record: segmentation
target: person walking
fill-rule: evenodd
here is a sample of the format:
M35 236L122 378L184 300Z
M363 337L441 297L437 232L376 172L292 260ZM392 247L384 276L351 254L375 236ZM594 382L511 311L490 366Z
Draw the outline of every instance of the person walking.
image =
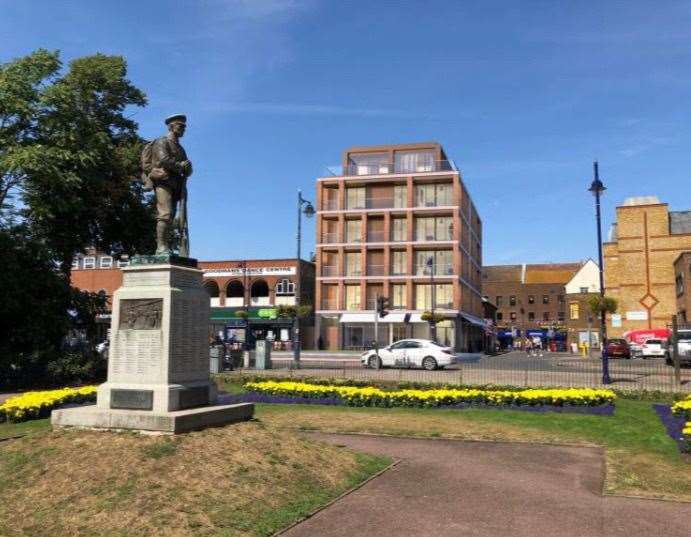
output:
M530 339L526 337L524 341L524 347L526 354L527 358L531 356L533 351L533 347L532 343Z
M542 357L543 355L543 350L542 339L538 336L534 336L533 339L533 343L534 355Z

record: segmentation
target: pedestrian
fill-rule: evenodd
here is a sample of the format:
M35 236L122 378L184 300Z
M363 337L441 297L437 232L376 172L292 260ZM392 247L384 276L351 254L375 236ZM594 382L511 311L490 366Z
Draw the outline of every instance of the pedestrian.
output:
M530 357L532 355L533 349L532 341L528 338L526 337L524 341L524 347L526 354L527 357Z
M537 355L541 357L543 356L543 352L542 339L538 336L534 336L533 339L533 347L535 355Z

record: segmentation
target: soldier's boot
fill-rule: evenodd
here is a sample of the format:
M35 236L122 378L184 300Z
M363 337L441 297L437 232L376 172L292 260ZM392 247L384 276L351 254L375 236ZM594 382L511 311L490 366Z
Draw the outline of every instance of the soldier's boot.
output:
M165 221L159 220L156 226L156 238L157 244L156 255L165 255L170 253L169 223Z

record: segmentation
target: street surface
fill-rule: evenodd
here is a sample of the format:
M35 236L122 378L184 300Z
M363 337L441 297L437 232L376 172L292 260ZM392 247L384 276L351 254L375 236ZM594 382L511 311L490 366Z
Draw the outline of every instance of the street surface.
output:
M602 449L522 444L411 439L369 436L318 434L309 436L360 451L388 455L400 460L399 464L281 535L288 537L330 537L364 535L383 537L413 536L418 537L534 537L539 534L563 537L630 537L634 535L657 535L667 537L686 537L691 516L691 504L601 496L605 467L604 454Z
M484 355L478 362L461 363L439 371L426 371L418 369L390 369L374 370L362 367L359 360L359 353L333 353L312 351L303 353L299 370L294 370L289 373L295 376L316 376L345 378L457 384L491 384L525 386L597 387L602 385L602 362L596 358L588 359L565 353L546 353L543 357L527 356L521 350L495 356ZM691 368L681 368L681 383L677 384L674 377L674 368L665 364L663 358L609 359L610 373L614 388L691 392ZM292 365L292 353L273 353L272 358L276 372L266 371L269 375L284 375Z

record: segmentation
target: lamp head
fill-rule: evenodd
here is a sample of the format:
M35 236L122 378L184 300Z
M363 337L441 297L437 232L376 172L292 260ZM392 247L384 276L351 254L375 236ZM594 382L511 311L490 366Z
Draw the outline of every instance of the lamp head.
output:
M307 202L303 210L303 212L307 218L310 218L314 216L315 212L314 208L310 202Z

